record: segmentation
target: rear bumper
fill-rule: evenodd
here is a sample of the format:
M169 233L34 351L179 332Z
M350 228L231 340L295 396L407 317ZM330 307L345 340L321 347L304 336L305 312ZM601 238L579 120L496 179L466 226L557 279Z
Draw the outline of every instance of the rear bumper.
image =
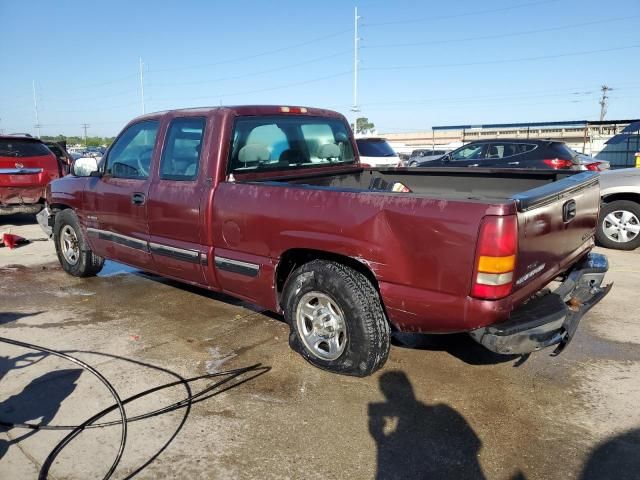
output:
M563 283L553 292L534 298L512 312L509 320L471 331L470 335L478 342L493 352L504 354L527 354L556 344L555 354L560 353L573 338L582 317L608 293L612 285L602 286L605 274L608 269L608 262L606 256L599 254L591 253L570 271Z

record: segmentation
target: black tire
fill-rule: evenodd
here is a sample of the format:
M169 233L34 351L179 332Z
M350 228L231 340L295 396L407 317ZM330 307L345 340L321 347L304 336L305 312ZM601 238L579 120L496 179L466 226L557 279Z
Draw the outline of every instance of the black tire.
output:
M104 263L104 259L96 255L91 251L81 227L77 216L73 210L66 209L56 213L53 231L53 237L58 258L63 269L68 273L77 277L87 277L94 276L102 270ZM62 250L61 237L63 230L72 230L76 237L78 250L77 261L74 263L68 260Z
M625 242L619 242L608 238L604 231L605 218L613 212L620 211L625 211L629 212L635 216L634 225L640 218L640 204L632 201L624 200L618 200L608 203L604 203L601 207L596 234L596 240L598 244L606 248L622 250L632 250L640 247L640 234L635 236L632 240Z
M388 357L390 345L390 332L379 294L370 281L361 273L349 267L332 261L315 260L301 266L292 273L285 286L282 299L282 306L291 330L289 340L291 348L299 353L310 363L322 369L336 373L361 377L370 375L384 365ZM301 299L311 292L318 292L330 298L343 313L346 326L346 338L344 350L337 359L331 360L321 359L307 347L301 337L296 319L296 312Z

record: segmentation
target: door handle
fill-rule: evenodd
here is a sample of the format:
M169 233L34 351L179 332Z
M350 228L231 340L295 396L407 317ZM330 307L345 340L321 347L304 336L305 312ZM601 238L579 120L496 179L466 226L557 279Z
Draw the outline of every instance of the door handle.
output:
M478 164L470 164L469 167L477 167L480 165Z
M145 200L146 198L144 194L142 193L133 193L131 197L132 204L140 206L145 204Z
M520 162L510 162L507 164L512 165L519 165Z

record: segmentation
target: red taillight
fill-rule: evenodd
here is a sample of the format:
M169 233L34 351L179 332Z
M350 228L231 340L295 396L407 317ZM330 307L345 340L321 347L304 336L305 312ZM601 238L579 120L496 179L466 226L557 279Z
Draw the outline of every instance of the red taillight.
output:
M544 159L543 162L547 165L554 169L561 169L570 168L574 165L572 160L561 159L559 158L555 158L553 159Z
M517 248L517 216L489 216L484 218L481 224L476 254L476 260L473 277L471 296L478 298L495 300L507 296L511 291L513 283L513 278Z
M587 169L585 170L596 171L603 171L609 168L607 163L605 162L594 162L585 165L583 166Z

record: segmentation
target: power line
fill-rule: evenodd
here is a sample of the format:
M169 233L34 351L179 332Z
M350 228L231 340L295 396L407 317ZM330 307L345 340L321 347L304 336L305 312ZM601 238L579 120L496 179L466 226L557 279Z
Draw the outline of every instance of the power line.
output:
M391 44L381 44L379 45L361 46L365 49L388 48L400 48L418 46L442 44L465 42L471 41L503 38L519 36L524 36L533 34L549 32L595 25L599 24L638 18L640 15L632 15L634 16L619 17L602 20L545 28L540 29L516 32L487 35L443 40L435 40L415 42Z
M558 2L564 0L541 0L543 1L538 1L492 9L474 11L457 14L444 15L409 19L405 20L389 21L373 23L366 23L362 26L372 27L421 22L455 18L480 15L505 11L539 5Z
M344 76L353 73L349 70L326 76L319 77L307 80L254 90L247 90L239 92L223 94L184 98L177 98L151 99L157 102L184 101L198 100L214 98L218 98L259 93L298 86Z
M350 31L350 29L346 29L299 43L255 54L233 58L216 62L210 63L179 67L174 67L148 70L151 72L160 72L184 70L202 68L221 65L243 61L257 58L294 49L341 35Z
M640 45L629 45L631 46L616 47L607 49L603 49L568 53L552 55L538 56L486 61L443 64L404 65L399 66L379 67L366 67L361 70L399 70L410 69L433 68L439 68L482 65L510 63L541 60L547 59L560 58L585 55L597 53L604 53L614 51L624 50L636 48L640 48Z
M346 50L296 63L295 63L263 70L250 72L238 75L207 80L202 80L190 82L174 82L166 84L159 84L151 83L151 86L158 87L163 87L184 86L217 83L225 81L234 80L260 75L293 68L304 65L311 64L344 55L351 52L351 50Z

